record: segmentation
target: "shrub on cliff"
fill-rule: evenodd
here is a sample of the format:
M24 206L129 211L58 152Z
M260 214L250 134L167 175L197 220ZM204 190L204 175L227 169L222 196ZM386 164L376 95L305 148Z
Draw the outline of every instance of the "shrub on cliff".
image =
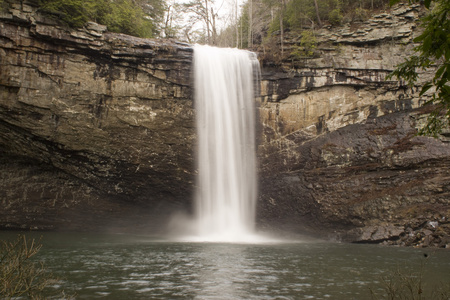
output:
M38 0L38 4L41 11L54 17L71 27L82 27L87 21L93 21L107 26L110 31L128 34L140 37L151 37L158 33L158 23L162 17L163 13L163 0L143 0L139 1L127 0L117 0L113 1L105 0Z
M306 58L313 57L317 44L316 38L313 31L311 30L306 30L302 32L302 36L300 40L300 45L293 45L292 48L291 56L294 60L298 61Z

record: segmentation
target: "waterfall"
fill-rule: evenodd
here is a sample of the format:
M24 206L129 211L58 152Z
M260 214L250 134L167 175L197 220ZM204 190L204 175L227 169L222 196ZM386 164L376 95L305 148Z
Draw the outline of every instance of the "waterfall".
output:
M199 236L205 240L224 241L245 241L255 230L256 191L255 124L255 74L259 74L259 64L255 54L244 50L195 45L194 51L195 106L197 115L198 151L198 189L195 202L196 208L196 216Z

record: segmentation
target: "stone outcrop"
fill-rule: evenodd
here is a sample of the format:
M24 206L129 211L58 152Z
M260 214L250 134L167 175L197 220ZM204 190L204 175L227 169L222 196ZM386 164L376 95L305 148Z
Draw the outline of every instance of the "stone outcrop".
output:
M430 108L420 107L428 96L418 97L419 86L431 75L423 72L416 86L411 88L401 82L386 80L386 75L412 51L414 37L420 33L417 21L421 13L420 7L403 5L374 17L351 30L349 26L339 29L323 29L317 32L317 52L314 57L295 64L285 62L281 68L265 68L260 111L262 138L260 145L261 182L260 219L279 227L280 222L287 228L296 231L320 231L334 239L350 241L414 245L433 245L443 247L448 245L450 208L450 134L444 132L438 139L416 136L418 129L422 127ZM436 222L436 228L427 228L429 234L424 236L422 226L428 222ZM297 42L292 38L289 48Z
M193 185L193 145L195 138L191 93L190 70L193 49L184 44L167 41L154 41L106 32L106 27L92 23L79 30L70 30L37 13L34 7L23 2L13 4L0 14L0 113L1 193L0 228L83 228L109 226L130 220L134 223L151 223L178 206L188 207Z
M23 1L0 13L0 228L73 229L160 230L172 212L190 210L196 170L194 164L195 127L191 83L192 47L171 41L141 39L107 32L105 27L91 22L79 30L68 29L39 14L33 6ZM449 243L450 155L449 134L444 134L437 139L415 136L430 110L420 106L428 97L418 97L418 86L412 88L396 81L385 81L386 76L414 47L412 40L417 34L420 7L403 5L372 18L356 27L325 28L315 32L318 43L314 57L295 61L291 58L280 66L264 65L262 72L259 135L260 192L258 204L258 226L263 229L283 229L346 241L446 247ZM287 51L300 41L292 34L287 42ZM430 76L425 73L420 76L424 80Z

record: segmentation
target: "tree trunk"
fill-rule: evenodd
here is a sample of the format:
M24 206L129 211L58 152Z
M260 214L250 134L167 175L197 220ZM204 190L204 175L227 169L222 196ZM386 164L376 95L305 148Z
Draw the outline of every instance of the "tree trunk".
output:
M205 16L206 20L205 21L206 25L207 37L207 44L211 44L210 27L209 11L208 6L208 0L205 0Z
M252 21L253 23L252 14L252 0L249 0L249 13L248 11L249 16L248 33L248 48L252 48L253 46L253 31L252 33L253 26Z
M212 31L212 45L216 45L217 36L216 23L216 14L214 12L213 8L211 8L211 15L212 25L211 23Z
M235 20L236 26L235 30L236 36L236 46L234 47L238 48L239 46L239 30L238 13L238 4L237 0L234 1L236 1L235 4L236 4L235 9Z
M283 59L284 55L284 28L283 24L284 14L284 0L281 0L280 15L280 40L281 56L281 60Z
M319 27L322 27L322 24L319 13L319 9L317 0L314 0L315 8L316 15Z

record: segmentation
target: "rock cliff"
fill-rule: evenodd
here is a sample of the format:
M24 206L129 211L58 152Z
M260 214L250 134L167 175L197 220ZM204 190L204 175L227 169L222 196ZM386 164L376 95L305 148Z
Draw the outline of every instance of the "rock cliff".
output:
M194 154L195 130L190 73L192 54L191 46L171 41L154 41L110 33L102 26L92 23L79 30L66 29L39 14L33 6L24 1L0 13L0 204L0 228L81 229L160 230L172 212L190 209L195 177ZM262 70L262 95L259 107L259 137L260 188L258 223L260 228L279 228L322 235L330 238L351 241L444 246L449 244L450 154L449 136L442 135L439 139L415 136L418 127L422 126L428 110L419 106L425 99L419 98L416 87L411 88L394 81L386 81L385 77L413 48L412 38L417 34L419 7L400 6L391 11L376 16L356 28L344 27L339 29L325 28L316 32L318 53L315 57L275 67L267 65ZM298 44L297 37L292 35L286 48Z
M260 219L277 225L281 223L296 231L322 229L324 235L340 240L397 244L413 244L443 246L449 245L450 223L450 141L448 131L437 139L416 136L417 130L424 125L429 108L419 106L428 98L418 96L420 84L431 75L423 71L416 87L409 87L401 82L385 80L386 75L412 51L414 38L420 31L418 20L421 13L420 6L400 5L386 13L379 14L354 28L324 29L317 32L317 47L319 54L298 64L284 63L281 68L263 69L262 101L260 106L262 138L260 145L261 183ZM298 43L294 38L290 45Z
M186 45L168 41L155 41L108 33L104 26L91 23L81 30L70 30L37 13L36 8L23 2L14 4L0 14L0 112L1 194L0 226L4 228L73 228L108 227L130 220L133 227L138 223L158 225L160 218L178 206L188 207L194 173L193 160L194 126L190 82L190 72L192 49Z

